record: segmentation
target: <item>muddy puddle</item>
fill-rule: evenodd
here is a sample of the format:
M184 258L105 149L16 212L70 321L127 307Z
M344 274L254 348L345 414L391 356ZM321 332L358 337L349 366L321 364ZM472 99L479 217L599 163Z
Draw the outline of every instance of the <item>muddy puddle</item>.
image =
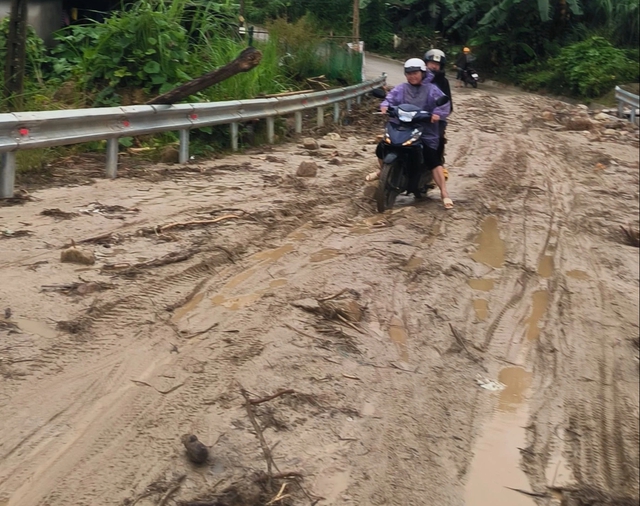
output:
M473 305L477 320L484 321L488 318L488 301L485 299L473 299Z
M525 322L528 326L526 336L528 341L533 341L539 338L540 332L540 323L543 319L546 312L549 300L549 292L546 290L540 290L532 293L532 308L530 316Z
M338 249L330 248L324 248L311 254L310 258L310 262L315 263L323 262L329 260L333 259L341 255L342 255L342 251Z
M544 278L550 278L554 271L554 257L550 255L542 255L539 261L538 268L538 275Z
M482 430L482 434L474 449L474 456L465 493L465 506L535 506L535 502L530 498L520 493L504 488L508 487L531 490L525 474L520 468L520 449L526 446L526 437L524 428L527 424L528 412L527 402L531 381L531 373L519 367L507 367L500 371L498 379L506 388L495 394L498 397L494 414Z
M479 278L481 279L469 279L468 282L469 285L472 289L487 292L491 291L494 287L495 282L491 279L485 279Z
M579 270L571 270L567 272L566 271L566 275L571 278L575 279L584 280L590 279L590 276L585 271Z
M16 318L12 320L18 327L18 328L24 332L36 335L47 338L55 338L58 334L56 330L50 326L45 323L37 321L19 318Z
M391 320L389 327L389 334L390 338L397 348L402 361L407 362L408 360L408 351L407 347L408 339L408 333L402 320L394 316Z
M498 222L494 216L488 216L483 222L481 226L481 233L476 237L477 250L470 256L473 260L490 266L495 268L499 268L503 266L505 261L505 243L500 236Z

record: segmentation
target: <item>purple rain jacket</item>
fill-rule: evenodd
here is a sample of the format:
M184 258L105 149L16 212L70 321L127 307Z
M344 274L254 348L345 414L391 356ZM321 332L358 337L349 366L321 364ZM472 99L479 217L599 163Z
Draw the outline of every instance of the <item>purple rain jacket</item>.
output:
M422 108L422 110L429 111L440 116L441 120L445 120L450 113L450 105L449 103L436 107L435 103L438 98L444 95L438 87L430 83L423 80L420 85L414 86L406 82L395 87L388 93L386 97L380 105L380 107L397 106L403 104L411 104ZM439 123L429 123L425 125L423 133L422 140L424 144L433 149L437 149L440 141Z

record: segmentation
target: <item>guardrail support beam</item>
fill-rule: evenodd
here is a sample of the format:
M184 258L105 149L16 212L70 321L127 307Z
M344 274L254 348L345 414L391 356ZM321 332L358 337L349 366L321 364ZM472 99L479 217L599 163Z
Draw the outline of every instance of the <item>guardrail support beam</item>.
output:
M334 105L334 109L333 120L336 125L339 121L340 117L340 106L339 102L335 102Z
M231 122L230 125L231 147L232 151L238 151L239 147L239 124L236 122Z
M189 154L190 132L188 129L181 129L179 132L179 139L180 143L179 150L179 163L184 164L189 161Z
M275 141L275 121L274 117L267 117L266 122L267 120L267 137L268 143L273 144Z
M299 134L302 133L302 111L298 111L294 113L295 119L295 132Z
M105 174L107 178L113 179L117 177L118 152L119 146L119 138L111 138L107 140L106 165L106 170Z
M351 112L352 106L352 101L351 99L347 99L346 102L346 108L347 112Z
M15 175L16 157L16 152L7 152L2 154L0 160L0 198L11 198L14 194Z
M318 107L317 110L317 126L319 127L324 126L324 108L322 107Z
M358 95L356 99L356 103L359 105L361 104L362 100L362 96L360 95Z

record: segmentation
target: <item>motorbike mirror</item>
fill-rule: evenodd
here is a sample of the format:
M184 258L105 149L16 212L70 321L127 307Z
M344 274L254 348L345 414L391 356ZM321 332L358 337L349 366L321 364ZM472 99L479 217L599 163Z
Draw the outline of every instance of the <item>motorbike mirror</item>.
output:
M445 104L449 102L450 101L450 97L445 95L442 96L436 99L436 106L440 106Z
M375 97L376 98L383 99L386 97L386 93L383 88L376 88L371 91L371 95Z

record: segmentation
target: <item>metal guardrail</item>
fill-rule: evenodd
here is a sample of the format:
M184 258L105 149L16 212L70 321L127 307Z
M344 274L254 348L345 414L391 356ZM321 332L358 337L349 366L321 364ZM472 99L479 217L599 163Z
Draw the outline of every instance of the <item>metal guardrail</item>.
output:
M324 108L332 103L334 123L340 119L340 102L346 102L346 109L350 110L353 99L359 102L362 95L386 83L385 73L380 78L344 88L272 98L204 103L165 105L146 105L54 111L27 112L0 114L0 198L11 198L14 192L16 156L17 150L22 150L67 145L94 141L107 140L106 166L106 178L116 178L117 172L119 138L168 131L180 131L179 163L186 163L189 159L189 133L191 129L215 125L230 124L231 146L234 151L238 149L238 125L242 122L266 118L268 143L274 143L274 117L295 114L295 132L302 133L302 112L316 107L318 127L324 124Z
M622 118L625 116L624 111L624 104L631 106L630 121L635 124L636 120L636 111L640 106L640 97L624 90L617 86L616 85L615 92L615 97L618 103L618 117Z

